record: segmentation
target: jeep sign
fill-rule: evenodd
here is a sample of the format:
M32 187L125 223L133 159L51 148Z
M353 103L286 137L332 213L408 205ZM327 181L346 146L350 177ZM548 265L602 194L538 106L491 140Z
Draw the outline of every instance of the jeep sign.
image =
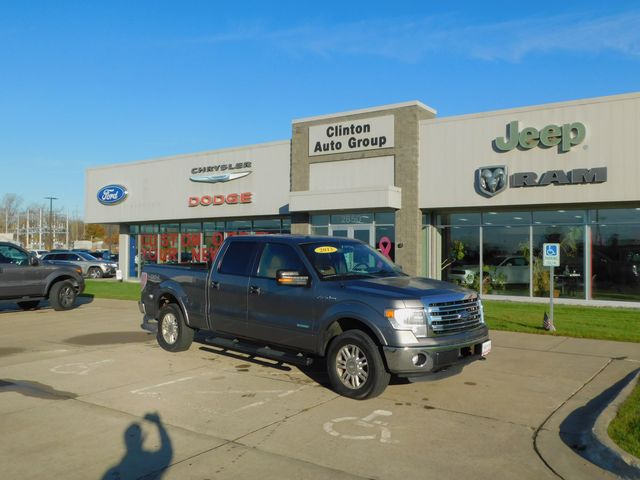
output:
M559 152L568 152L572 146L578 145L585 139L586 133L586 126L580 122L568 123L561 126L552 124L546 126L539 130L533 127L527 127L519 131L519 121L511 121L507 127L507 136L503 137L496 137L493 143L496 149L502 152L507 152L512 150L517 147L527 150L537 146L548 147L558 146Z

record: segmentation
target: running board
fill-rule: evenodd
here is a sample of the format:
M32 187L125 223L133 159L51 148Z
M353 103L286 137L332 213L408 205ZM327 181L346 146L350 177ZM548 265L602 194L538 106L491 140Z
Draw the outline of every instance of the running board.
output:
M266 358L286 363L304 366L309 366L313 363L313 358L302 354L295 354L277 350L267 347L260 347L234 339L233 340L219 337L209 337L205 339L206 343L220 348L232 350L252 355Z

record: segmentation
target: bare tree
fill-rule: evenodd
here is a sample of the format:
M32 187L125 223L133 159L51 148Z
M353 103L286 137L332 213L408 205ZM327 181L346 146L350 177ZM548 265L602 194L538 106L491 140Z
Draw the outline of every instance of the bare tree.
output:
M2 211L2 220L4 224L4 231L7 232L9 231L9 220L15 217L20 210L23 202L23 198L19 195L14 193L8 193L3 196L0 202L0 208Z

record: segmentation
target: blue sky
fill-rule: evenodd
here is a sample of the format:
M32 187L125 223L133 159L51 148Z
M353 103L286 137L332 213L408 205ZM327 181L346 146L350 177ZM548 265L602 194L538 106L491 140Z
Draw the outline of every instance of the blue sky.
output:
M44 196L58 196L57 206L82 214L84 201L84 171L89 167L291 138L291 119L420 99L445 116L640 91L640 4L635 1L567 1L551 3L455 1L449 2L273 1L269 2L161 1L0 1L0 197L6 193L19 193L27 204L42 202Z

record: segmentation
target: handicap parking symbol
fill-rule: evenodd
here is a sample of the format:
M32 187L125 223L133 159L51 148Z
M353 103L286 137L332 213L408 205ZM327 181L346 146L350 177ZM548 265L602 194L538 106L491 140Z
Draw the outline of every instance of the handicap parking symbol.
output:
M546 256L553 257L554 257L558 256L558 245L556 244L547 244L546 247Z

